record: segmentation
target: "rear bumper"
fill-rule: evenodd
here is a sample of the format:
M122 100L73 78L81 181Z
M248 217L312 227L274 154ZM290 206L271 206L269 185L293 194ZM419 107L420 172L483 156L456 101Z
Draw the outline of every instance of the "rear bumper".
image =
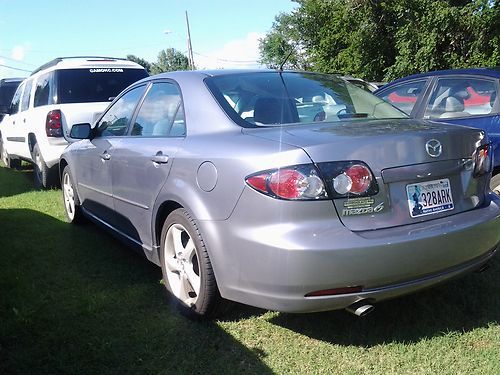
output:
M492 194L487 207L421 223L371 231L353 232L344 227L339 221L330 202L291 202L279 201L274 209L264 213L255 209L254 203L246 205L245 195L254 193L246 190L232 215L227 221L199 223L212 260L221 295L228 299L263 308L288 312L306 312L339 309L344 308L361 299L368 298L375 302L413 292L477 269L493 256L500 240L500 199ZM304 297L309 292L351 286L362 286L362 292L358 293L318 297Z

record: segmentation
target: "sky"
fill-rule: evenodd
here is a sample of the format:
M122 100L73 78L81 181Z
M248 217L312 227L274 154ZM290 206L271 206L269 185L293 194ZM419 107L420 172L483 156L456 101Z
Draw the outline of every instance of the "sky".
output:
M290 0L161 0L120 0L89 0L81 1L59 0L0 0L0 78L28 76L32 70L57 57L70 56L99 56L124 57L130 53L153 63L161 50L172 47L187 55L187 32L185 14L186 10L189 18L191 41L195 63L198 68L242 68L258 66L258 41L271 29L275 16L282 12L291 12L298 5Z

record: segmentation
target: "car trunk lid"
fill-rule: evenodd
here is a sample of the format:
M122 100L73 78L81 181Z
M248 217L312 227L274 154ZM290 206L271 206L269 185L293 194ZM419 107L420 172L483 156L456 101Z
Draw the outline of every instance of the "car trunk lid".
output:
M374 195L366 197L351 195L345 198L337 198L332 200L340 219L347 228L357 231L391 227L434 219L473 209L483 202L487 181L487 175L475 179L473 156L479 146L486 142L484 133L477 129L413 120L377 120L331 124L309 124L305 126L295 126L250 130L249 134L274 140L301 147L318 167L329 188L333 189L333 176L329 175L329 166L335 161L359 161L366 164L372 172L378 185L378 192ZM426 199L425 208L422 199Z

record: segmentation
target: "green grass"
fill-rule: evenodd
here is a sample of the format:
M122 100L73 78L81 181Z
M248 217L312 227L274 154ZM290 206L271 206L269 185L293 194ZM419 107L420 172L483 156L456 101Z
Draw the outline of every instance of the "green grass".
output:
M222 320L214 322L194 323L177 314L166 298L159 269L94 225L73 226L65 222L60 190L35 192L32 188L32 174L29 170L15 171L0 167L0 374L7 374L140 374L180 373L185 374L267 374L500 374L500 259L495 258L489 271L481 274L472 274L428 291L379 304L372 314L361 320L343 311L313 314L292 315L239 306Z

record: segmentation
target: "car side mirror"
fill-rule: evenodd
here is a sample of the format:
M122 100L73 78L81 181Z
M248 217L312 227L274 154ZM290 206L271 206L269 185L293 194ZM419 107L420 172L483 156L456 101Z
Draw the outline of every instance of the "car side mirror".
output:
M76 124L72 126L69 136L74 139L90 139L92 134L91 129L91 125L88 123L83 123L79 124Z

